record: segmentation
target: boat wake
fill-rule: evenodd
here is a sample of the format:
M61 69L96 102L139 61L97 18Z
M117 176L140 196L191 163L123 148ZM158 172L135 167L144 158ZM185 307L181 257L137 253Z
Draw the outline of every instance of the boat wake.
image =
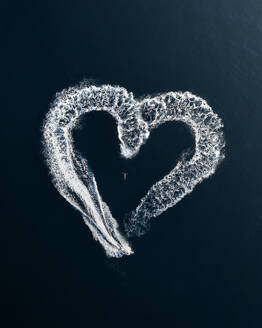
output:
M54 185L63 197L81 213L85 222L92 232L95 239L99 241L104 248L108 256L119 257L132 254L133 252L127 241L118 230L118 225L106 203L101 198L94 175L86 160L75 150L72 135L72 131L78 123L80 117L87 112L104 110L110 114L116 119L122 157L131 158L137 154L141 146L149 138L151 130L168 121L182 121L189 127L195 137L195 147L193 155L184 154L171 172L165 176L151 187L141 201L137 208L125 217L125 229L128 236L145 234L149 227L150 219L158 216L181 200L184 196L191 192L197 184L214 173L217 166L224 157L224 148L223 125L221 120L212 110L204 100L188 92L170 92L154 97L147 97L142 100L136 100L133 95L123 88L109 85L93 86L83 83L77 86L69 88L57 94L43 124L43 134L44 154L52 176Z

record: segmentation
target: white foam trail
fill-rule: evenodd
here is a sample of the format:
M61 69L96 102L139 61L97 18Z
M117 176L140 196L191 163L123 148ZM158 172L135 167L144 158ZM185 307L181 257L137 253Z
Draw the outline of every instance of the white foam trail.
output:
M132 93L128 93L124 88L107 85L99 87L82 84L58 93L48 113L43 126L43 141L46 159L52 175L54 184L60 193L77 209L82 213L85 222L93 233L94 238L100 242L109 256L119 257L133 253L130 246L118 230L118 226L108 207L102 200L98 190L95 178L87 162L73 149L72 130L76 125L80 116L88 112L102 110L109 112L117 121L121 152L125 158L130 158L138 153L141 146L147 139L152 129L167 121L183 121L190 127L195 136L195 152L192 158L188 160L185 155L177 164L173 170L160 181L152 186L135 211L130 214L125 222L126 233L140 235L147 230L150 218L157 216L170 207L174 205L186 195L192 191L195 185L214 173L216 167L223 157L224 140L221 121L204 100L188 92L184 93L172 92L153 98L145 98L141 103L135 100Z
M153 185L149 190L136 209L125 218L125 229L128 236L137 235L143 235L149 228L149 222L151 218L158 216L181 200L185 196L191 192L196 185L214 173L218 165L224 157L224 150L225 142L223 134L223 124L220 118L212 110L204 100L188 92L183 93L179 92L171 92L149 99L144 99L140 105L140 119L147 122L147 127L149 132L161 124L170 121L180 121L185 123L191 130L195 138L195 146L194 153L191 157L189 152L183 154L173 170L162 179Z
M85 222L89 227L93 234L94 238L100 241L109 256L119 257L125 254L130 255L132 251L126 240L121 236L117 229L117 222L112 216L108 207L102 200L99 193L94 176L86 161L78 154L73 149L72 131L76 124L79 117L85 113L95 110L105 110L112 114L116 119L120 118L121 113L116 113L115 109L121 105L125 115L131 116L135 114L127 114L134 103L132 94L128 94L125 89L106 86L100 88L96 87L88 87L82 86L67 89L56 95L56 98L47 115L43 128L43 137L46 159L52 175L54 184L60 193L77 209L82 213ZM126 150L128 153L128 146Z

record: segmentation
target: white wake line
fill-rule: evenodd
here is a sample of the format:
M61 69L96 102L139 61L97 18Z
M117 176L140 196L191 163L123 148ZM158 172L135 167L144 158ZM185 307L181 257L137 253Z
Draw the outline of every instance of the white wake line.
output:
M117 224L108 207L102 200L98 190L95 178L85 159L73 149L72 131L83 114L92 111L104 110L110 113L117 121L121 152L124 157L129 158L137 154L141 146L148 138L152 129L167 121L182 121L190 127L195 137L195 153L191 159L182 158L171 172L158 182L152 186L135 211L130 214L125 223L127 235L141 235L148 229L150 218L158 216L170 207L174 205L186 195L192 191L195 185L215 172L217 166L223 157L224 140L221 120L204 101L188 92L184 93L172 92L153 98L146 98L140 102L135 100L132 93L129 93L123 88L106 85L100 87L90 86L82 85L64 90L58 94L48 113L43 126L43 140L45 157L53 178L54 185L65 199L81 212L95 239L99 241L109 256L118 257L131 254L132 250L125 238L119 233Z

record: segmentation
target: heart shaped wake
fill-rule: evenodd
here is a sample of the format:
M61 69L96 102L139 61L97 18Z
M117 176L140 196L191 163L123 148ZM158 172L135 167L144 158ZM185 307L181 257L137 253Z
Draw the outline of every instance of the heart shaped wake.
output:
M77 124L79 117L85 113L95 110L103 110L108 112L116 119L121 153L126 158L130 158L138 153L141 146L148 138L152 129L167 121L182 121L188 125L195 137L195 152L190 159L188 154L184 154L171 172L151 187L136 209L125 219L125 228L128 235L142 235L148 228L150 219L159 215L182 199L186 194L190 193L197 184L214 173L217 166L223 157L224 140L221 120L211 109L204 100L189 93L171 92L152 98L146 98L141 101L136 101L132 93L128 93L124 88L107 85L99 87L82 84L58 93L48 113L43 126L43 135L44 153L53 178L54 184L60 193L77 209L82 213L85 222L89 227L93 235L102 245L109 256L119 257L133 253L128 243L118 230L118 226L107 205L103 202L99 193L94 175L86 160L73 149L72 130Z

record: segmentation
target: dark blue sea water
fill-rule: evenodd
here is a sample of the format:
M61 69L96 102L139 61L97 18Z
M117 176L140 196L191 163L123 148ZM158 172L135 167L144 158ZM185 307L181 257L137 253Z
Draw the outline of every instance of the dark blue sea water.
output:
M261 145L262 95L262 2L257 0L184 0L56 1L17 1L2 3L1 8L4 35L2 39L2 83L1 125L2 207L1 215L1 327L160 327L194 328L199 327L262 327L262 216L261 185L262 149ZM153 221L150 231L143 237L130 239L135 254L121 259L108 259L83 222L79 213L63 199L52 185L48 170L43 160L41 141L41 125L56 92L79 82L84 78L92 78L97 82L123 86L137 97L169 91L188 90L204 98L225 123L226 158L213 177L205 181L175 206ZM183 124L169 123L156 129L137 157L127 160L121 159L115 121L105 113L91 113L82 118L81 127L74 134L76 148L88 159L95 174L100 192L121 225L124 214L134 208L150 186L171 170L183 150L195 146L192 136ZM128 172L127 181L123 180L122 172Z

